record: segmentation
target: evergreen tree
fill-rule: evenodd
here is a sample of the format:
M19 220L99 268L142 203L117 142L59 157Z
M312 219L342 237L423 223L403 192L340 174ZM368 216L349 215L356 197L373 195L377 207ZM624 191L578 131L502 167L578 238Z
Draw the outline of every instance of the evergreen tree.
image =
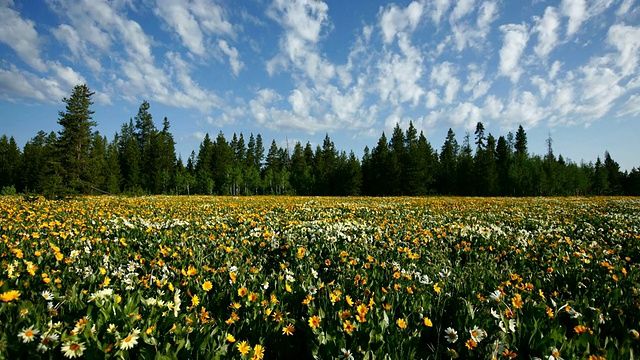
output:
M438 178L438 190L441 194L450 195L454 194L456 189L455 183L457 160L459 149L457 141L455 138L455 134L451 128L449 128L446 139L441 149L439 163L440 164Z
M15 189L20 187L19 184L20 180L19 177L20 167L21 169L22 154L18 146L13 137L8 138L5 134L0 137L0 189L12 187Z
M193 190L198 193L209 195L213 194L215 185L213 171L214 145L210 138L208 133L207 133L200 145L197 160L194 167L196 188Z
M93 103L91 99L94 94L86 85L76 85L69 97L62 100L66 105L65 112L59 112L58 124L63 127L59 132L57 147L58 170L62 179L62 185L66 190L74 193L87 191L90 186L88 182L89 160L89 152L93 127L97 125L92 116L94 112L89 108Z
M622 195L622 174L620 170L619 164L613 160L608 151L605 151L604 169L609 184L608 188L608 195Z
M404 136L403 132L398 123L396 123L389 145L390 154L388 166L390 181L390 191L392 195L403 195L406 191L403 181L403 172L406 165L406 158L407 158L405 146Z
M473 173L473 154L470 143L470 134L466 133L457 162L456 173L456 186L458 195L471 195L473 191L473 183L472 179Z
M155 193L167 193L171 186L171 182L175 174L176 161L175 146L175 142L172 135L169 130L170 126L169 120L165 117L163 121L163 130L155 134L151 153L153 154L151 170L154 172L152 190Z
M156 165L154 160L157 155L154 151L155 142L158 132L153 122L152 116L149 112L150 105L147 101L143 101L139 108L138 113L135 118L135 133L137 140L141 159L140 164L140 186L147 192L154 192L154 188L156 183L156 178L157 172L153 165Z
M500 136L497 143L496 148L496 164L498 175L498 193L501 195L507 195L510 193L511 185L509 179L509 171L511 164L511 156L512 158L511 150L505 137Z
M44 187L46 170L49 164L51 154L48 154L45 147L47 144L47 134L41 130L30 140L25 145L23 151L23 160L21 170L22 177L21 182L22 186L20 191L42 193ZM49 153L53 151L51 144L49 147Z
M392 179L393 167L387 139L384 132L383 132L376 146L372 151L371 160L371 169L372 173L371 180L371 187L372 195L379 196L387 196L392 194Z
M107 175L109 170L107 166L107 138L100 135L99 132L93 134L90 146L90 152L89 154L87 179L90 184L92 184L89 188L89 193L93 194L106 192L105 187Z
M141 167L140 160L141 162L140 150L132 118L128 123L123 124L121 128L121 133L118 139L118 153L120 168L122 175L122 187L123 191L132 194L137 194L142 192L140 179Z
M118 135L116 134L113 141L108 143L106 150L106 167L107 169L105 182L104 186L105 188L104 190L111 194L116 194L120 192L121 184L122 180L121 175L120 165L118 151Z

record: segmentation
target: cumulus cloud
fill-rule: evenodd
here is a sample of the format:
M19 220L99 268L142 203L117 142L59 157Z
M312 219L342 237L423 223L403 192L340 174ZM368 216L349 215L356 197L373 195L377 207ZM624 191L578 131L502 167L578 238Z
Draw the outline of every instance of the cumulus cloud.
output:
M429 11L428 11L431 15L431 19L437 26L440 22L443 17L450 7L451 5L451 0L434 0L429 2Z
M517 82L523 70L519 67L519 60L523 53L529 38L527 26L523 24L508 24L500 26L500 30L504 33L504 38L503 45L499 53L500 61L499 70L501 75L509 77L513 83Z
M456 5L452 11L450 15L450 20L453 24L458 21L472 12L474 8L475 4L475 0L456 0Z
M616 64L621 68L623 76L633 74L638 66L640 55L640 27L636 27L619 24L615 24L609 28L607 35L607 42L613 46L618 50L618 56L616 59Z
M413 31L418 26L424 10L424 4L417 1L412 1L404 10L393 4L383 11L380 17L380 25L385 43L391 43L398 32L408 30Z
M424 70L422 65L423 58L419 50L413 46L408 38L405 34L399 34L399 38L398 43L402 54L389 54L382 60L378 63L377 67L379 71L377 89L380 95L381 100L385 101L389 101L394 105L401 103L409 102L415 107L420 101L421 97L425 94L425 90L420 86L419 81L421 78Z
M190 10L188 1L184 0L156 0L155 13L174 29L182 41L183 45L187 47L193 54L201 56L205 54L205 48L203 42L203 35L199 24L194 15Z
M40 47L41 41L35 27L35 23L31 20L22 18L19 12L7 6L2 6L0 9L0 41L13 49L18 55L20 59L38 71L45 71L46 65L40 56Z
M534 17L534 21L536 24L532 30L538 34L538 42L534 48L534 52L541 58L545 59L556 46L558 41L557 30L560 25L559 17L554 7L547 7L542 18Z
M234 47L230 47L225 40L220 39L218 42L220 48L223 53L228 56L230 65L231 65L232 71L235 76L237 76L242 68L243 68L244 64L243 62L239 60L239 55L238 50Z
M576 33L579 29L581 25L588 17L586 0L562 0L560 7L560 9L563 15L569 18L566 31L567 36L571 36Z

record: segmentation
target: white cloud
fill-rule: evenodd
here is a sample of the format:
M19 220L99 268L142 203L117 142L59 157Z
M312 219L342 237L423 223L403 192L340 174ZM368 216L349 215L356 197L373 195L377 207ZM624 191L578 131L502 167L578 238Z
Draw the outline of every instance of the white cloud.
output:
M623 0L623 1L616 12L616 15L619 16L623 16L629 13L631 8L633 5L635 0Z
M393 4L383 11L380 20L380 26L382 31L384 43L391 43L398 32L405 31L407 28L412 31L416 28L420 21L424 8L423 3L414 1L408 5L406 9L400 9L397 5Z
M239 60L239 53L235 47L230 47L225 40L219 39L218 44L223 53L229 57L229 62L231 66L233 72L236 77L242 68L243 68L244 64L243 62Z
M198 20L203 31L209 34L216 35L225 35L234 38L236 35L234 29L234 27L227 18L226 10L214 0L191 0L190 5L191 11Z
M517 124L521 124L527 128L535 126L539 122L547 116L547 112L539 104L538 100L534 94L527 91L525 91L518 94L514 94L510 99L503 112L501 117L501 121L504 125L509 126Z
M624 116L640 116L640 94L632 94L627 100L621 107L619 111L615 114L619 117Z
M431 81L441 87L444 87L444 97L443 102L450 105L455 99L457 93L460 87L460 80L455 75L456 71L452 63L446 62L441 63L433 66L430 76Z
M288 65L292 65L315 83L327 83L335 74L335 66L318 53L317 44L321 38L321 33L324 26L330 26L328 15L328 7L323 1L299 1L275 0L267 14L284 28L285 33L280 40L280 53L266 63L268 74L273 75L278 68L282 67L286 69Z
M198 22L189 9L189 3L185 0L157 0L154 12L168 24L172 27L174 31L178 34L184 46L188 48L193 54L200 56L204 55L205 49L203 42L203 35Z
M497 17L498 13L498 4L494 1L484 1L480 7L478 17L476 22L479 30L486 34L490 27L491 23L493 23Z
M514 84L517 82L522 72L522 70L518 64L525 48L529 37L526 25L522 24L507 24L501 26L500 29L504 34L504 40L503 45L499 53L500 59L499 71L501 75L508 76Z
M438 26L443 16L447 12L451 5L451 0L434 0L429 2L430 6L428 12L431 13L431 18L434 23Z
M461 19L472 12L474 8L475 4L475 0L456 0L456 5L452 11L450 15L450 22L454 23Z
M552 65L550 70L549 73L549 79L552 80L556 77L562 65L562 64L560 61L556 60Z
M472 100L476 100L486 94L489 89L491 85L491 81L485 81L484 78L485 76L484 71L480 70L477 66L473 65L468 67L469 71L467 75L467 82L463 88L463 91L468 92L472 92Z
M569 18L567 28L567 36L571 36L576 33L579 29L581 25L588 17L586 0L562 0L560 7L561 13Z
M588 122L599 118L603 116L610 110L614 103L625 91L619 84L620 78L618 74L607 66L605 58L593 59L591 63L581 68L581 72L583 76L579 81L582 91L579 98L580 103L575 110L584 117L584 122Z
M27 19L23 19L19 13L8 6L13 3L11 2L4 6L0 7L0 42L4 43L13 49L24 62L28 64L33 68L39 71L45 71L46 67L44 62L40 57L40 47L41 41L35 27L34 21Z
M618 66L622 69L622 74L625 76L633 74L638 66L640 55L640 27L636 27L620 24L611 25L607 35L607 42L616 47L619 52L616 62Z
M565 116L574 111L576 105L574 103L574 94L573 87L570 82L563 82L558 85L555 91L555 93L551 102L551 105L554 110L558 111L560 115Z
M554 7L546 7L543 18L534 17L535 24L533 31L538 33L538 42L534 48L534 52L541 58L545 59L556 46L558 41L557 30L560 25L559 17Z
M69 89L63 89L57 80L46 77L41 77L26 71L19 69L13 65L8 70L0 69L0 98L10 101L14 101L18 98L31 99L53 103L60 101L63 97L68 96Z
M378 84L377 89L380 95L381 100L385 101L389 101L394 105L410 101L413 106L416 106L426 91L417 83L421 78L424 70L422 65L423 61L422 55L418 49L412 46L406 34L400 32L398 42L402 55L398 54L389 54L382 60L378 64Z

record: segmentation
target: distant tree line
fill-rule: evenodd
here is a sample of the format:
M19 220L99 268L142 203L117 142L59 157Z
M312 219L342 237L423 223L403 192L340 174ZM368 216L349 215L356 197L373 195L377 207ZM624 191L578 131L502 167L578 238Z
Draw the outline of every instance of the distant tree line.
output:
M477 123L472 144L471 134L467 133L460 144L450 128L441 149L435 149L411 122L406 132L397 124L389 140L383 132L374 148L365 147L362 159L358 159L354 153L337 150L328 135L314 150L310 143L279 146L273 139L266 153L261 135L250 134L249 139L234 133L230 142L221 131L214 140L206 133L197 153L193 150L186 162L176 156L174 139L166 116L158 129L149 112L150 104L144 100L136 116L123 124L120 131L110 140L93 129L97 124L92 118L92 93L86 85L77 85L68 98L64 98L65 110L59 113L60 131L48 133L40 131L20 150L13 137L0 136L0 188L4 194L24 193L58 197L77 194L189 194L254 195L258 194L407 196L428 195L515 196L559 195L640 195L640 169L622 172L608 152L594 162L576 164L553 153L551 137L547 141L547 153L541 156L528 153L526 132L520 125L516 133L498 137L486 133L482 122Z

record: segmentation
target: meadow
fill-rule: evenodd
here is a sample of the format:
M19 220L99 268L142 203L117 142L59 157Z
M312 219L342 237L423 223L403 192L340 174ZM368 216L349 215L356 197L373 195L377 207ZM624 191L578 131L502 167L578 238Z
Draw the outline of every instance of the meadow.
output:
M58 201L13 196L0 199L0 358L88 358L161 359L183 358L284 359L386 359L514 358L569 359L629 359L640 354L640 198L328 198L294 197L84 197Z

